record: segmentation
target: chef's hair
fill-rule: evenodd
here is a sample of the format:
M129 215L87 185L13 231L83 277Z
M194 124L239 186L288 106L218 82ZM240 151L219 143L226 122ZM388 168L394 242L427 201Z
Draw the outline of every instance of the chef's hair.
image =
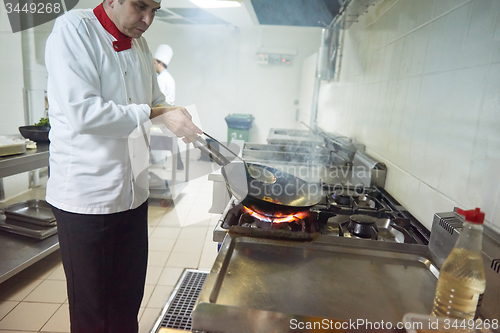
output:
M167 65L161 61L155 58L158 63L164 68L167 69Z

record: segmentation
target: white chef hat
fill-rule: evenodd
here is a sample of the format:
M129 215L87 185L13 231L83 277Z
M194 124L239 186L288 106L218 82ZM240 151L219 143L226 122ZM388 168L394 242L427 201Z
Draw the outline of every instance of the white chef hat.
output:
M171 47L166 44L162 44L158 46L158 47L155 54L155 58L160 61L166 65L168 65L173 55L173 51Z

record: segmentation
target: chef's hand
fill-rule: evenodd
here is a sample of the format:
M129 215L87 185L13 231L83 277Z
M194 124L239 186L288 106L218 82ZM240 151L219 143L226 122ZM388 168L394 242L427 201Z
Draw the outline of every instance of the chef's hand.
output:
M192 137L203 133L192 121L192 117L186 109L182 107L167 107L160 106L156 107L152 107L151 110L150 118L153 124L163 124L170 130L178 137L184 137L183 140L186 143L192 142L185 137Z

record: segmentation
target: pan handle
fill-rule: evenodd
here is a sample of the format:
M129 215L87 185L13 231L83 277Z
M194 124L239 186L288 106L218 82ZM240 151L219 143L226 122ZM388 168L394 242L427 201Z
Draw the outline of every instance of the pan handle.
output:
M239 155L234 152L228 147L217 140L213 137L209 135L205 132L202 133L207 137L211 139L215 142L220 146L224 148L234 156L243 162L245 162Z
M199 149L216 163L221 166L224 166L229 164L230 162L226 157L219 152L216 148L211 145L204 139L200 136L196 136L195 138L189 138L191 142L192 142L194 147Z

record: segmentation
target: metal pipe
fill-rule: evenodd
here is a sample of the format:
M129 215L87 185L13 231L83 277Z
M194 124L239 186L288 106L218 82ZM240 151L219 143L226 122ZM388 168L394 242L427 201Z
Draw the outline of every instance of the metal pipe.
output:
M0 178L0 200L1 200L5 199L5 195L3 183L3 178Z
M309 125L312 129L316 127L317 116L318 110L318 101L320 86L320 81L317 77L315 80L313 94L310 119Z
M315 80L312 100L310 120L309 124L311 128L315 128L316 124L318 108L318 102L320 86L320 81L327 78L328 51L329 47L328 42L331 31L327 28L322 29L320 47L318 53L317 65L316 66Z

